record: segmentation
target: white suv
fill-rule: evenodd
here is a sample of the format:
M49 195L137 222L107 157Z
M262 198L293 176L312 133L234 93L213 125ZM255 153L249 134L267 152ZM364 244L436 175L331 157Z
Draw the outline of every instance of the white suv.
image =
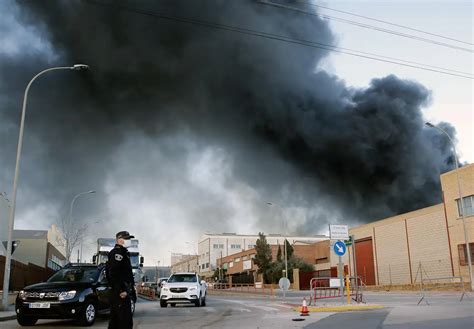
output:
M175 273L170 276L167 282L163 284L161 291L160 302L160 307L167 307L167 303L174 307L178 303L194 303L197 307L206 305L206 282L200 280L199 276L195 273Z

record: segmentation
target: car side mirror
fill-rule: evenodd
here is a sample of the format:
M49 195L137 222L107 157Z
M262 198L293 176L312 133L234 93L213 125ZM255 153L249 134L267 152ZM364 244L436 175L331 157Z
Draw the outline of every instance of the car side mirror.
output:
M140 258L140 263L142 266L144 262L144 258L142 255Z

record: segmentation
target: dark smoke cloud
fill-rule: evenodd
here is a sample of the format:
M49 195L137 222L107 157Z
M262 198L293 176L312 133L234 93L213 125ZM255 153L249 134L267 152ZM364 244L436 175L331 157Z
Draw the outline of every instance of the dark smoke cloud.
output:
M189 210L183 223L201 230L236 230L231 220L239 208L230 201L240 197L239 205L246 204L245 216L258 228L270 230L280 226L270 219L284 215L271 214L264 204L271 199L291 209L285 215L300 219L289 229L308 234L307 223L315 233L329 222L364 222L441 202L439 174L452 168L453 161L447 141L423 126L422 109L429 104L430 92L418 83L391 76L374 79L367 89L353 89L331 74L318 69L319 62L328 55L327 51L163 19L122 9L121 4L150 13L162 12L331 44L334 38L326 22L319 19L260 5L255 1L173 1L104 1L105 6L85 1L20 1L3 5L29 34L41 41L38 47L23 45L20 51L0 51L0 138L1 189L7 190L11 183L22 93L29 79L44 67L80 62L90 64L91 70L85 73L55 72L37 82L31 90L18 208L20 213L27 217L27 210L42 205L56 209L56 216L64 215L74 194L92 187L102 192L77 206L83 217L105 216L111 225L97 229L102 234L119 227L139 213L143 220L150 213L114 196L126 190L137 200L146 200L160 209L155 215L163 222L170 222L180 211L176 203ZM1 25L2 33L15 34L11 27ZM203 166L201 171L192 168L199 163ZM443 124L454 135L453 127ZM169 206L171 214L162 213ZM230 192L228 200L221 196Z

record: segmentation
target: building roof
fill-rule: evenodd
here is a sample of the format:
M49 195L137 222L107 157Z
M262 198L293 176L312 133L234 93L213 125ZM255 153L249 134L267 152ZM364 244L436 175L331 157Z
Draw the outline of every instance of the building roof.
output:
M48 238L48 231L46 230L14 230L13 234L13 238L18 239L43 239L47 240Z

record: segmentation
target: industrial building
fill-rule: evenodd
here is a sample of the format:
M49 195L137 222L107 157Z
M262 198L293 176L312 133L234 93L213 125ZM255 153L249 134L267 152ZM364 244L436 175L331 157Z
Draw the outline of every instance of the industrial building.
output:
M464 282L470 282L467 260L466 235L470 244L471 257L474 261L474 165L470 164L459 169L442 174L440 180L443 199L442 203L376 221L349 229L349 234L354 237L354 241L343 258L346 273L360 276L366 285L406 285L419 284L422 277L438 283L449 283L457 280L461 277ZM227 271L227 275L236 276L246 273L254 273L257 269L252 260L256 252L251 246L258 237L231 235L214 235L201 240L200 245L200 266L209 261L214 266L213 260L219 252L219 248L212 248L220 244L223 255L219 261ZM297 241L309 238L293 237L287 238L295 249L295 255L302 257L306 262L313 264L314 272L299 276L299 286L304 287L308 286L311 276L336 276L338 258L332 250L332 243L326 236L315 237L312 245L297 246ZM282 237L276 238L270 235L267 240L272 247L273 258L275 258L277 245L283 242ZM460 192L463 196L464 208L464 221L461 216ZM237 250L231 247L236 244L249 246L247 250ZM239 238L243 242L236 242Z
M357 271L368 285L413 284L420 281L422 273L426 277L432 278L453 277L462 276L465 282L470 282L465 241L465 229L470 245L472 257L474 258L474 165L470 164L455 171L448 172L440 176L443 203L370 223L350 229L350 234L355 236L355 245L348 251L356 253L356 265ZM463 197L466 225L462 221L457 175L459 175L459 185ZM354 272L353 260L349 267Z
M54 224L49 230L14 230L13 235L13 239L18 242L18 246L15 250L12 256L12 259L25 264L31 263L44 268L48 268L53 270L57 270L64 266L66 261L64 246L61 242L60 234Z

